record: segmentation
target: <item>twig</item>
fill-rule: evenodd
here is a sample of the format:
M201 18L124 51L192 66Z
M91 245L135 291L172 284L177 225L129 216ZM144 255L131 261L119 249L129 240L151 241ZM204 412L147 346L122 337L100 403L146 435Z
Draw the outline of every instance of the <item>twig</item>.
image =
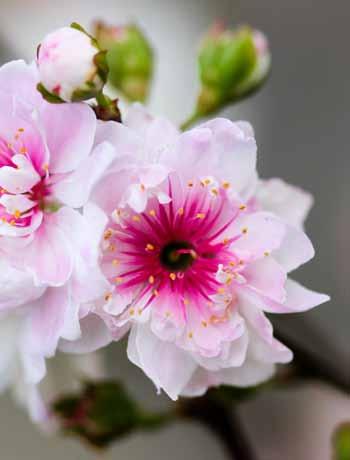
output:
M230 459L235 460L256 460L254 453L247 439L243 428L237 415L232 407L219 400L215 399L209 392L205 397L190 399L181 401L180 410L182 416L198 421L215 433L221 441L225 447Z
M293 364L296 369L296 373L297 377L319 379L334 386L343 392L350 393L350 378L347 378L326 362L326 360L319 357L314 353L308 350L295 340L290 337L285 335L279 330L275 330L275 337L293 351L294 355L294 359Z

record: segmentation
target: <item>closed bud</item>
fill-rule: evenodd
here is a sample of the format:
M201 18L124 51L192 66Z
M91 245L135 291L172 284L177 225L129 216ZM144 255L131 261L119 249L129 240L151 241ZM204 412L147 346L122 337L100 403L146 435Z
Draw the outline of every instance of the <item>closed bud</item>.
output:
M101 52L94 37L89 36L78 24L72 24L72 26L61 28L51 33L44 38L38 49L37 64L39 72L40 82L38 89L49 102L68 102L85 100L95 97L102 89L107 78L108 71L105 60L105 53Z
M102 22L97 22L94 27L94 32L100 47L107 50L106 57L109 69L109 82L130 101L146 101L148 94L153 71L153 51L148 41L141 30L134 24L117 27L107 25Z
M259 88L265 80L269 72L270 66L270 55L267 41L262 33L245 26L232 30L225 29L220 25L215 25L202 42L199 55L199 71L202 87L197 104L197 114L206 115L219 109L228 104L244 98Z

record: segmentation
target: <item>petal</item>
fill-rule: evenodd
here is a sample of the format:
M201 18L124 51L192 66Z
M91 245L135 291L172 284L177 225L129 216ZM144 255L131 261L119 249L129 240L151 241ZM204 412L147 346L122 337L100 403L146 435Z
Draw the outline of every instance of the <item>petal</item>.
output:
M86 203L93 188L103 175L105 171L112 162L115 157L115 149L107 142L98 145L93 152L84 162L79 168L62 180L56 183L52 188L54 195L65 204L71 207L78 208L82 206Z
M28 103L32 107L37 107L44 102L41 95L37 90L36 86L39 81L39 77L35 63L28 65L22 60L16 60L5 64L0 69L0 87L3 92L7 94L14 95L18 98Z
M168 394L171 399L176 400L181 392L188 382L196 368L196 364L188 353L180 349L172 343L159 340L149 329L148 325L143 325L139 324L133 326L132 330L129 337L128 348L128 357L135 365L139 366L154 383L158 389L162 389Z
M72 248L64 233L60 227L60 217L64 215L64 208L61 208L57 213L50 215L46 215L41 227L36 231L32 240L22 251L18 256L18 261L34 275L35 283L39 285L47 284L53 286L59 286L64 284L71 275L73 268Z
M70 299L68 287L62 287L60 288L48 288L43 296L32 305L32 311L27 329L26 342L27 349L33 355L44 356L49 357L54 355L64 326L67 310L70 306Z
M12 162L18 167L4 166L0 168L0 186L9 192L15 194L20 193L24 193L31 190L34 185L40 181L40 177L29 159L25 155L17 154L12 157Z
M297 187L291 185L278 178L260 182L257 192L257 199L263 209L271 212L282 218L287 223L298 228L302 228L304 222L313 204L313 198L311 194Z
M315 252L312 243L305 233L300 229L287 225L286 228L286 234L280 247L273 252L273 256L278 262L288 273L293 270L294 270L314 257Z
M278 302L283 302L286 296L285 289L285 283L287 278L286 273L276 261L271 257L265 257L264 259L260 259L248 264L246 268L243 271L243 275L250 286L264 295Z
M35 286L33 282L33 278L26 272L18 270L10 265L4 260L0 260L0 311L15 308L39 298L44 292L45 288L41 287Z
M244 260L248 259L253 260L263 257L265 253L269 253L274 250L280 247L285 235L285 224L274 216L270 214L262 212L256 212L258 213L249 214L238 219L235 223L232 229L233 234L242 235L232 245L232 249Z
M251 181L255 181L256 156L257 148L253 131L248 122L242 122L234 123L226 119L218 118L199 126L207 128L212 132L213 144L213 150L216 156L216 167L215 176L222 180L229 181L236 192L241 192L249 187Z
M300 312L308 310L324 303L330 300L330 298L328 295L316 292L308 289L303 286L295 281L289 278L286 283L286 288L287 296L286 301L284 304L286 307L291 309L296 312Z
M112 341L112 336L102 319L93 314L90 314L83 319L82 319L80 324L81 328L81 338L77 340L73 341L61 340L59 347L61 351L69 353L80 354L90 353L106 346Z
M34 207L36 203L29 199L24 195L13 195L3 194L0 199L0 204L5 207L7 212L11 214L15 214L17 210L23 213L29 210Z
M134 184L129 186L125 199L126 203L136 212L139 213L144 211L146 207L148 199L148 195L147 190L142 187L141 184Z
M96 118L94 112L87 104L73 103L73 104L68 103L64 104L45 104L41 113L46 136L47 143L50 153L50 173L66 173L75 170L89 155L93 145L94 138L96 127Z

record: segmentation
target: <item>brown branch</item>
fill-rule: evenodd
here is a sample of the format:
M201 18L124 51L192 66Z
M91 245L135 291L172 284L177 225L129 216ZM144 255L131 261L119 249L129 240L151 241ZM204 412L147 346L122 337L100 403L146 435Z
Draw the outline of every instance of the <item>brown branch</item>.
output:
M200 398L187 399L180 402L180 413L183 417L191 419L201 423L213 432L221 441L225 447L230 459L235 460L256 460L256 457L247 439L246 434L237 415L231 405L228 404L213 397L210 392L207 395Z

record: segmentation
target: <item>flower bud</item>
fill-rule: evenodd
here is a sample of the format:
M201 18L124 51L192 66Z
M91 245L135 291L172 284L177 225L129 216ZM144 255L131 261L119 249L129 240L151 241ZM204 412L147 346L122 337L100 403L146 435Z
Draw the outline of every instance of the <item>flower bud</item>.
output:
M236 101L248 96L259 88L265 80L269 72L271 59L266 38L262 33L245 26L234 30L228 30L219 25L215 25L203 41L199 55L199 70L202 86L197 105L197 114L206 115L221 108L225 105Z
M99 49L95 39L88 35L79 25L74 24L70 27L63 27L51 33L44 38L38 49L37 63L41 82L38 86L38 89L49 102L66 102L86 100L95 97L102 89L107 77L108 70L104 61L104 54Z
M150 84L153 72L153 51L148 41L141 30L137 26L132 24L118 27L105 25L103 22L97 22L94 27L94 32L100 47L107 50L106 58L109 69L109 81L114 88L118 90L128 99L132 101L139 101L144 102L148 95Z

